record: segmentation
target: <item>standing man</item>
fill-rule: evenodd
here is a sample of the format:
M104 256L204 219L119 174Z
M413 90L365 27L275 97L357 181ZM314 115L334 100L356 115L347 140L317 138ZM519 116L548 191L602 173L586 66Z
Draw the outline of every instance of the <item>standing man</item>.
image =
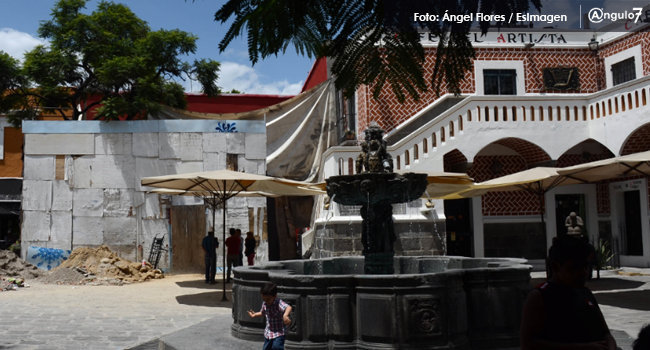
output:
M202 243L202 247L204 251L205 257L205 283L215 284L216 267L217 253L217 249L219 245L218 239L215 237L213 229L210 229L207 236L203 239Z
M240 245L238 262L236 266L243 266L243 260L244 244L244 240L242 237L242 233L241 229L236 229L236 234L240 241Z
M227 250L227 283L231 281L231 274L232 266L239 266L238 264L241 246L241 240L238 236L234 228L230 228L229 232L230 236L227 238L225 242Z

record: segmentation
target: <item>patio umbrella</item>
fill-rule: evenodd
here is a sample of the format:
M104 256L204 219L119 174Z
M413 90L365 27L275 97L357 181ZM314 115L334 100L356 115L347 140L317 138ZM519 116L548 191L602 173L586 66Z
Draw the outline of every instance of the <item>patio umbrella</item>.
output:
M241 194L279 196L311 196L325 193L319 190L306 188L308 184L297 181L235 171L227 170L219 170L215 171L199 172L170 175L147 177L141 179L141 185L165 189L166 194L181 194L198 196L202 198L213 208L213 224L216 216L215 210L220 203L222 205L223 213L223 236L222 254L223 264L225 268L226 204L228 199ZM223 293L222 300L226 300L226 281L224 268L223 275ZM173 193L173 190L180 190L180 193Z
M558 169L558 173L563 176L582 183L590 183L617 178L618 177L641 176L650 177L650 151L647 151L586 163L564 168Z
M462 198L454 194L462 191L466 191L472 188L474 184L473 179L464 173L438 172L431 172L427 174L427 181L428 183L424 193L423 192L422 198L435 199L457 199Z
M544 207L542 201L544 194L548 191L560 185L580 183L582 182L561 175L557 172L562 168L544 167L537 167L474 184L469 190L454 194L461 198L465 198L483 195L488 192L497 191L511 191L524 190L538 196L540 204L540 213L541 221L545 232L544 217Z

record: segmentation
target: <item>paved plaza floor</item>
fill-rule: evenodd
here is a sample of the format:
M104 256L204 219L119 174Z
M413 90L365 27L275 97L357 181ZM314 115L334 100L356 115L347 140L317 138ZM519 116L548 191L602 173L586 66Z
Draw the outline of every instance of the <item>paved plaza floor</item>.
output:
M89 286L45 285L29 281L31 287L0 293L0 349L166 349L261 349L261 343L240 340L230 336L231 314L231 302L220 302L222 295L220 284L206 286L201 275L195 274L169 275L164 279L122 286ZM623 276L615 271L603 272L600 280L589 282L589 286L595 293L607 321L622 349L627 350L643 324L650 322L650 270L623 269ZM534 272L532 284L542 280L543 274Z

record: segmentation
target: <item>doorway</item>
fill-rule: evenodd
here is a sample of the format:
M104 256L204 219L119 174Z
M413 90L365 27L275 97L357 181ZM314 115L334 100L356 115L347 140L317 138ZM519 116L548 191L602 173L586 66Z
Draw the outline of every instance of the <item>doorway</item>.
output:
M634 255L639 256L643 255L641 216L640 192L636 190L632 191L624 191L622 194L623 213L620 224L621 228L621 234L623 249L623 254L628 255Z
M474 242L472 226L471 205L471 199L448 200L444 200L444 209L446 220L447 255L463 256L470 257L474 256L473 242Z
M587 217L586 216L586 203L584 194L557 194L555 197L555 211L556 235L559 236L567 234L567 230L566 221L570 214L573 212L582 219L582 223L581 234L584 236L588 236L586 230Z
M181 272L204 273L204 256L201 246L202 241L206 234L205 230L206 224L205 205L193 205L191 206L172 206L171 211L172 237L172 268L175 273Z

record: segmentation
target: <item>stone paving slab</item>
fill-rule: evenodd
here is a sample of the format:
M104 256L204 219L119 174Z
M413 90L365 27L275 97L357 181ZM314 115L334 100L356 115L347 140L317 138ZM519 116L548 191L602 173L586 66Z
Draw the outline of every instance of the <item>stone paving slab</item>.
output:
M163 279L122 286L86 286L48 285L27 281L32 287L0 293L0 349L123 349L135 346L178 330L183 329L219 315L230 317L230 302L220 304L221 296L220 285L205 285L202 275L171 275Z

